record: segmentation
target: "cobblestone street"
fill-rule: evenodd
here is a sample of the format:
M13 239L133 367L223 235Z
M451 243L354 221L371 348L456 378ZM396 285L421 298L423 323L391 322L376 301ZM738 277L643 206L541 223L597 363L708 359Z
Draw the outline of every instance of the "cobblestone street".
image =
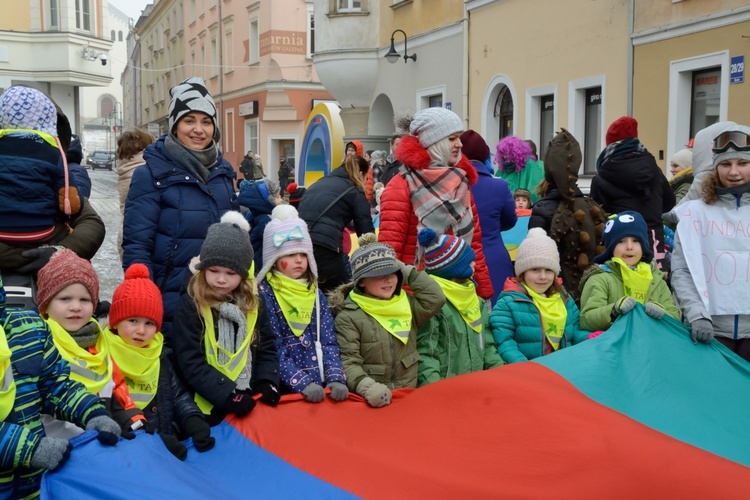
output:
M115 171L101 170L88 170L92 183L92 191L90 199L92 205L104 222L106 227L106 236L104 242L92 261L100 280L100 300L111 300L112 293L123 278L123 273L117 246L117 241L122 222L117 185L117 175Z

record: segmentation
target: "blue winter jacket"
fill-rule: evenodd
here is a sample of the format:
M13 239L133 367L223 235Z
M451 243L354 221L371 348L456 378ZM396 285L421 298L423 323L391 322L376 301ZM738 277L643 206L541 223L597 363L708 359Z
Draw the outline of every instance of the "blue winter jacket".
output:
M250 238L254 253L255 270L261 269L263 265L262 256L264 230L266 226L271 220L270 214L276 206L268 200L268 191L263 180L253 181L242 180L239 185L239 191L238 200L239 204L250 209L245 217L251 225Z
M509 278L506 282L505 287L493 309L490 319L490 323L499 353L507 363L511 363L530 360L545 355L548 351L549 344L543 330L540 313L523 286L514 278ZM567 312L567 317L563 337L558 348L560 349L585 341L590 332L579 329L579 310L572 298L566 292L564 299Z
M313 308L311 322L300 337L295 336L281 311L273 289L265 279L259 284L259 291L263 296L272 331L275 337L276 349L279 357L280 377L284 391L299 393L312 382L322 386L335 382L346 384L346 379L340 358L340 352L334 328L333 318L326 298L322 291L318 290L321 312L320 342L322 346L325 383L322 381L316 356L315 346L317 323L316 312Z
M211 167L207 182L197 178L170 156L164 144L165 135L149 146L144 151L145 164L134 171L126 202L123 229L123 270L137 262L145 264L150 270L152 279L162 292L164 311L162 332L168 341L171 336L171 323L183 283L184 275L191 259L199 254L209 226L219 221L221 216L228 210L238 210L238 205L232 182L237 177L234 169L219 154L215 165Z
M494 292L490 300L493 306L507 278L515 276L513 264L504 243L501 233L514 227L517 221L517 216L515 210L515 203L507 181L503 179L493 177L482 162L472 161L476 169L478 176L477 182L470 187L475 202L482 234L482 246Z

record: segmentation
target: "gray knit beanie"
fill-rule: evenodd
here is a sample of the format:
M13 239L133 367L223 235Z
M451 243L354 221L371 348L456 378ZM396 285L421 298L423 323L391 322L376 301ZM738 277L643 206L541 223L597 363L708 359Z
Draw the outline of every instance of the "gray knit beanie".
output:
M515 267L516 276L519 277L527 270L536 268L540 268L552 270L557 276L560 272L560 261L558 247L554 240L548 236L542 228L532 228L517 249Z
M713 168L716 169L719 164L724 160L739 159L750 161L750 151L741 151L731 147L724 152L713 155ZM750 136L750 127L738 125L725 131L726 132L739 132L748 136Z
M199 77L191 77L170 89L170 93L171 99L168 110L169 126L170 131L173 132L176 124L185 114L192 112L202 112L210 116L214 125L214 132L213 137L214 141L218 142L220 137L217 120L217 110L213 98L206 88L204 80Z
M220 266L228 268L236 272L244 278L248 277L254 254L249 235L250 225L241 213L234 211L229 211L221 217L221 221L210 226L200 252L199 262L195 267L200 270L213 266Z
M350 260L352 270L353 280L356 285L362 278L384 276L390 274L398 273L401 269L401 265L397 258L394 250L390 245L378 242L375 233L366 233L359 238L359 247L352 254Z
M452 111L444 108L431 107L422 110L414 114L413 118L409 126L409 132L417 137L420 143L425 149L455 133L461 133L464 129L462 120Z

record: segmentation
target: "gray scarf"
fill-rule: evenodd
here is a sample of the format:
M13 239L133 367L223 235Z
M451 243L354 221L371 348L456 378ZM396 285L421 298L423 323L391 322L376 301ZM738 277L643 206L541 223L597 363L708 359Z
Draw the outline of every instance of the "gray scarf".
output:
M218 345L221 349L218 350L218 362L223 365L230 360L226 353L227 352L235 354L245 340L247 335L247 328L246 317L241 311L238 306L230 302L225 302L219 307L219 311L217 325L217 341ZM252 368L252 355L250 350L248 350L247 364L243 368L239 376L235 382L238 390L245 390L250 388L250 383Z
M177 140L173 133L169 133L165 140L165 146L168 152L178 163L182 165L192 174L197 178L202 179L204 183L207 182L210 172L210 168L216 163L218 156L218 152L215 141L208 147L203 150L195 150L187 147Z
M98 325L94 322L89 322L80 329L78 331L70 333L71 336L79 347L83 349L87 349L95 345L97 341L100 331L99 333Z

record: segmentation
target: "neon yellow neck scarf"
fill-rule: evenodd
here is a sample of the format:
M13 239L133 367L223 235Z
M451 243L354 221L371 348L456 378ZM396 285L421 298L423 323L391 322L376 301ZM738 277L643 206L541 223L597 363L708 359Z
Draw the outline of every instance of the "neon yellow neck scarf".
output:
M70 378L83 384L90 393L98 394L112 377L112 365L106 338L97 324L99 334L94 348L96 353L92 353L78 346L72 336L54 320L47 318L54 343L61 355L70 365ZM97 323L92 318L91 322Z
M476 286L473 281L469 280L463 283L459 283L434 275L430 276L435 280L442 289L447 299L459 312L464 321L477 333L482 333L481 303L476 293Z
M283 274L274 270L266 274L266 279L273 290L280 307L282 313L294 335L300 337L311 321L317 290L316 286L308 287L307 284L290 278Z
M651 266L644 262L639 262L634 270L629 267L626 263L619 258L615 257L611 260L619 265L624 288L625 295L632 297L639 303L644 304L646 299L647 292L653 278Z
M542 324L546 338L554 350L558 350L562 339L564 335L564 331L567 319L567 310L560 294L556 293L549 297L538 294L524 283L524 288L526 289L534 304L539 310L542 320Z
M160 357L163 346L163 336L158 331L148 346L140 347L129 345L117 334L108 328L103 331L107 338L111 356L115 363L120 369L124 377L132 399L138 408L142 410L152 401L157 392L160 369Z
M2 376L2 382L0 385L0 420L4 420L11 412L15 403L16 387L13 374L11 362L11 352L7 343L5 332L0 325L0 376Z
M411 328L412 316L411 308L408 299L407 294L403 291L387 300L368 296L352 291L349 296L364 312L371 316L388 332L404 344L407 343Z

